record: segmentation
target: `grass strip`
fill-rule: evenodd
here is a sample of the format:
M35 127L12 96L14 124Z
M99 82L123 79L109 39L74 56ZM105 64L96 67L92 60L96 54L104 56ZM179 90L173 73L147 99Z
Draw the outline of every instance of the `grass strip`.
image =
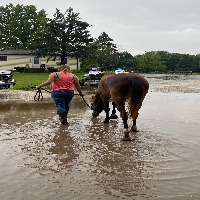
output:
M51 73L15 73L14 71L13 75L13 79L15 79L16 83L16 84L13 89L16 90L35 90L27 86L30 84L37 85L38 85L46 81L48 78L50 74ZM77 75L79 79L83 79L83 74L84 76L85 72L72 72ZM51 86L46 86L45 89L50 89Z

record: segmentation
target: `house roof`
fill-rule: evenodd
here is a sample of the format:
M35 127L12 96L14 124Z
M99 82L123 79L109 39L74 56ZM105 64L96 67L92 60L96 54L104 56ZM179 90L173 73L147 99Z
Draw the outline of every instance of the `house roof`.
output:
M0 55L31 55L33 51L34 50L0 50Z

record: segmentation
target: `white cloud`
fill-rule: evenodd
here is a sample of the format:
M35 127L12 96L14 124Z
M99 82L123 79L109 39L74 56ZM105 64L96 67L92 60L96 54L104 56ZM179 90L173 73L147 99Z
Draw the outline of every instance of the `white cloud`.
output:
M93 37L97 37L104 31L114 40L115 44L132 53L132 54L143 53L146 51L150 51L165 50L171 52L195 54L200 53L199 47L200 43L199 35L200 31L200 14L199 10L200 4L200 0L122 0L83 0L61 0L57 1L49 0L47 5L45 1L34 0L34 2L30 0L11 0L9 1L15 5L16 3L27 5L34 3L38 10L44 9L48 13L48 17L52 17L57 7L61 12L65 12L70 7L74 8L74 12L79 13L83 21L86 21L93 26L89 29Z

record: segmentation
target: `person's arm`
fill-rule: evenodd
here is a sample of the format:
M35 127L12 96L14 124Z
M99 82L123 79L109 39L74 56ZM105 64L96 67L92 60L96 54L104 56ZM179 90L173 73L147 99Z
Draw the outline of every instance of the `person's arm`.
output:
M74 85L77 90L78 91L80 96L84 96L83 95L79 81L78 77L75 75L74 78Z
M42 88L40 87L51 85L49 84L53 83L55 77L55 73L51 73L49 76L48 80L45 82L35 87L38 88Z

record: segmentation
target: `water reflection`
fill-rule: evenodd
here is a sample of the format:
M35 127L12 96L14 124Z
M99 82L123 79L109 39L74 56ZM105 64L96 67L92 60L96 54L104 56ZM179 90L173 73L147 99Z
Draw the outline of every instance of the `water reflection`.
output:
M146 189L144 186L142 176L145 170L144 167L144 163L136 146L134 142L128 144L120 141L121 135L117 133L119 133L120 127L118 127L118 123L112 121L110 125L104 124L100 121L100 119L98 123L96 119L92 119L92 123L88 130L90 134L90 149L86 150L92 157L93 164L89 168L89 172L95 175L97 183L95 183L95 186L99 187L101 186L106 194L112 195L113 197L117 197L117 193L124 193L125 196L134 196L142 192L140 191Z
M169 118L170 114L165 107L162 106L164 100L160 97L155 95L149 96L147 99L148 106L144 104L138 120L138 126L141 131L137 133L132 133L131 137L134 140L130 142L121 141L123 127L122 120L111 120L109 125L102 123L106 114L102 113L98 118L91 118L91 112L78 97L70 104L69 122L68 126L60 125L53 102L48 102L36 104L22 103L13 104L6 103L1 106L0 142L1 158L0 170L1 174L1 178L0 182L3 199L25 199L72 199L146 199L150 198L155 199L178 199L181 194L184 199L200 197L198 187L199 183L199 156L196 152L200 149L200 137L198 136L199 124L182 123L183 119ZM159 104L159 111L163 108L166 115L159 113L152 112L156 107L154 96ZM175 105L176 113L183 112ZM167 103L170 99L171 95L168 95ZM193 94L190 99L195 99ZM161 97L167 98L166 94ZM178 95L175 99L183 99L178 97Z
M106 194L116 197L120 194L124 194L124 196L134 196L142 192L140 191L146 189L142 180L142 174L144 174L144 163L137 148L138 148L135 142L127 144L128 143L121 141L122 133L122 122L120 123L112 119L110 125L102 123L104 117L96 118L91 118L91 112L83 107L78 114L75 108L70 116L70 126L60 126L57 116L53 116L53 120L44 119L44 115L46 112L37 116L33 113L26 118L27 122L22 124L22 121L16 120L20 124L17 129L13 130L14 137L18 137L22 141L19 145L20 149L28 156L24 165L37 170L40 175L46 176L54 183L59 183L61 188L66 184L62 181L65 176L70 176L74 180L75 176L79 185L86 185L90 187L91 184L99 190ZM13 113L23 116L25 114L17 109L13 109ZM79 179L80 173L83 178ZM52 110L48 112L52 115ZM86 113L80 116L84 111ZM73 104L71 106L73 109Z

